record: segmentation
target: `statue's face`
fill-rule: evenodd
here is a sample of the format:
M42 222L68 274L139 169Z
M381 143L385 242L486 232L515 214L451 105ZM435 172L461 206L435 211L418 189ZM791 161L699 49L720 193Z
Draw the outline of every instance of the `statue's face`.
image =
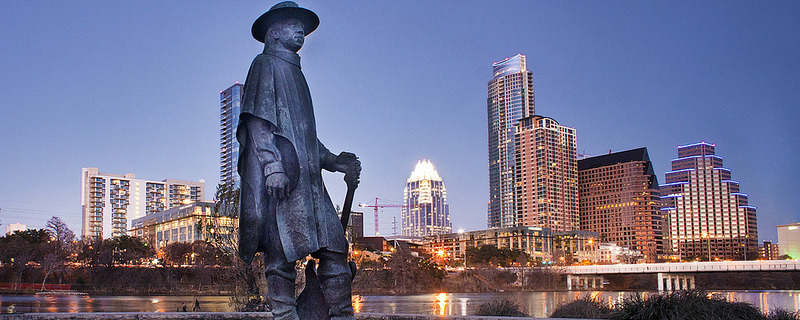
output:
M292 52L298 52L303 45L305 35L302 22L296 19L291 19L289 20L281 21L275 30L275 34L271 35L275 38L278 45Z

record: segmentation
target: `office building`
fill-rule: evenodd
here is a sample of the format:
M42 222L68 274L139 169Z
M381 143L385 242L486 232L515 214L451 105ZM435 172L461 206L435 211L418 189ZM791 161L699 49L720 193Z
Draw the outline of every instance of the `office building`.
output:
M576 263L591 262L596 262L600 257L600 246L599 235L595 232L576 230L570 230L572 231L552 232L552 251L551 258L553 262L562 265L571 265Z
M779 250L780 256L788 255L792 259L800 259L800 222L784 225L778 225L777 227Z
M363 216L363 212L351 212L348 221L346 233L346 237L349 243L354 243L356 239L361 238L364 236ZM341 213L340 216L341 219Z
M82 238L108 238L128 234L131 220L177 206L205 199L205 182L201 179L197 182L168 179L160 181L137 179L134 173L118 174L100 173L98 168L82 168L81 182Z
M664 220L661 212L659 186L646 147L578 160L578 182L580 215L580 230L596 232L600 235L601 241L613 243L623 248L638 251L643 254L646 261L654 262L664 255Z
M436 254L447 259L464 261L466 257L466 250L471 247L476 248L487 245L496 247L500 249L519 250L528 254L531 259L543 261L551 260L552 236L550 229L535 227L510 227L508 228L492 228L492 229L432 235L424 237L423 246L427 252ZM468 266L470 261L466 261Z
M758 239L756 215L756 207L748 205L748 195L740 191L740 183L732 179L731 170L723 166L723 158L715 154L715 145L704 142L678 146L678 158L671 160L672 170L665 173L665 184L660 186L664 208L661 209L668 217L671 253L678 255L680 259L739 260L756 259L758 254Z
M238 126L241 103L244 92L243 85L238 82L228 88L220 92L220 183L226 183L233 182L238 188L239 180L237 165L239 150L239 144L236 138L236 131Z
M19 223L14 223L6 226L6 235L10 235L17 231L23 232L22 231L27 231L27 226L23 224Z
M763 244L759 248L759 258L765 260L779 260L781 255L779 245L775 244L770 241L763 241Z
M613 243L600 243L597 254L600 257L596 258L592 257L591 261L595 261L599 264L627 264L636 263L645 258L641 251L619 246Z
M451 232L452 227L450 222L449 209L446 198L446 189L442 179L429 160L420 160L416 165L407 181L404 191L404 202L401 208L401 234L405 236L418 237Z
M521 225L515 206L515 173L516 165L514 136L516 131L516 127L520 119L534 115L534 97L532 73L527 68L525 55L518 54L513 57L493 63L493 77L488 83L487 111L488 121L489 198L487 224L489 228L511 227Z
M131 235L140 237L158 251L169 243L203 241L208 239L211 232L229 234L233 232L238 223L238 219L229 217L216 215L214 209L215 203L208 201L199 201L174 207L161 212L154 213L140 218L132 219Z
M555 232L579 230L578 183L576 148L576 129L560 125L557 121L551 118L536 115L519 120L514 138L516 152L515 157L515 208L518 225L547 228Z

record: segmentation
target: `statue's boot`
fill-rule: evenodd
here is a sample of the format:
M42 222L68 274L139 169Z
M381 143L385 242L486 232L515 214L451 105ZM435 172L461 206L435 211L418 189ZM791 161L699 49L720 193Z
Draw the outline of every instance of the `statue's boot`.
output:
M352 277L350 267L346 259L346 255L332 252L325 252L329 259L321 259L319 268L317 270L318 277L320 281L322 292L329 307L329 315L332 320L354 320L354 311L352 305L352 292L351 287Z
M267 281L269 290L269 294L272 304L272 313L275 320L299 320L296 308L296 301L294 297L295 293L295 282L277 275L267 275Z

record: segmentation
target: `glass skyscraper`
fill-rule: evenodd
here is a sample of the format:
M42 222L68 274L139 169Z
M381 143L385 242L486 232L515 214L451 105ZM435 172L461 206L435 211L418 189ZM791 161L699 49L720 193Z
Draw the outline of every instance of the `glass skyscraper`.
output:
M237 82L230 87L220 92L220 183L224 183L233 182L238 188L239 182L239 178L237 169L237 165L239 150L239 144L236 138L236 132L238 125L242 97L244 92L243 85Z
M511 227L520 225L521 221L515 209L515 129L520 119L534 115L534 96L532 74L526 67L526 59L524 55L518 54L512 57L493 63L493 77L488 83L487 113L488 119L489 196L487 224L489 228Z
M452 229L449 216L449 207L446 200L446 191L445 186L441 178L430 161L424 160L418 162L407 182L404 191L404 203L401 209L401 231L403 236L421 237L431 235L450 233Z
M715 154L715 145L703 142L678 147L678 158L672 160L672 170L665 173L666 183L660 186L664 206L663 210L668 216L671 250L683 259L757 259L758 246L756 207L748 205L748 195L740 192L739 182L732 179L730 169L723 167L723 158Z

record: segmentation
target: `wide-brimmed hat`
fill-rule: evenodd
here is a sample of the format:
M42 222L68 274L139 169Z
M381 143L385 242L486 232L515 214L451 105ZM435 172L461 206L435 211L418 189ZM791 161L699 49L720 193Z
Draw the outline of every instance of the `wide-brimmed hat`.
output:
M294 1L285 1L277 4L272 7L265 13L258 18L254 23L251 30L253 37L260 42L264 42L265 37L269 26L278 21L285 19L291 18L300 20L304 26L304 33L307 35L314 31L319 25L319 19L317 15L310 10L299 7Z

